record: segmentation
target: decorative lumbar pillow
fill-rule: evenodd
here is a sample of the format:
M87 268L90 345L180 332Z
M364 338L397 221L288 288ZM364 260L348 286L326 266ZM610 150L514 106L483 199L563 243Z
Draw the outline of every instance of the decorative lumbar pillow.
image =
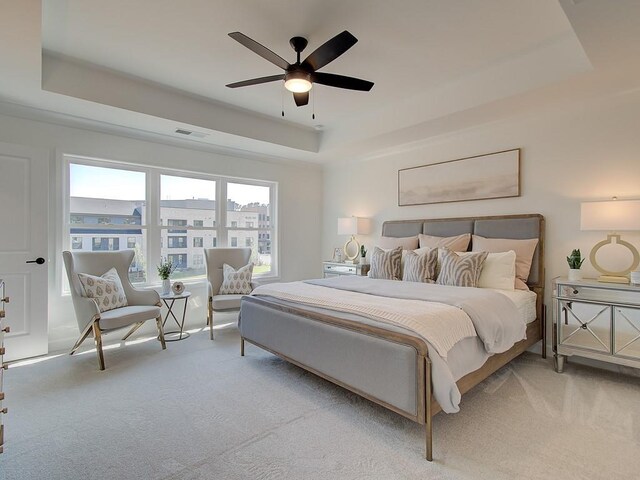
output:
M387 237L383 236L378 243L378 246L383 249L393 249L401 246L405 250L413 250L418 248L418 236L402 237Z
M399 280L401 277L401 270L402 246L386 251L376 246L371 258L369 277L376 279L382 279Z
M125 293L119 276L115 268L112 268L101 276L95 276L78 272L78 277L84 291L83 296L94 299L100 311L103 312L117 308L124 307L128 305Z
M250 294L252 291L252 287L251 283L252 279L253 263L250 263L236 270L228 264L223 264L223 281L218 294Z
M436 278L436 271L438 256L438 249L424 249L427 250L420 253L417 251L407 251L404 260L404 266L402 276L403 281L430 283L434 283Z
M457 236L443 237L421 234L418 235L420 248L426 247L431 248L445 247L453 251L458 251L462 252L467 251L471 238L471 234L466 233Z
M461 256L447 249L440 249L441 255L441 266L436 283L440 285L458 286L465 287L477 287L484 262L488 254L485 252L474 253Z
M484 262L477 286L481 288L488 288L513 291L516 277L516 253L512 250L507 252L495 253L489 253ZM473 251L458 254L462 256L474 255Z
M535 238L529 239L517 239L487 238L473 234L472 243L472 251L477 252L482 251L492 253L506 252L512 249L516 254L516 271L515 288L522 290L529 290L526 284L529 276L533 258L539 239Z

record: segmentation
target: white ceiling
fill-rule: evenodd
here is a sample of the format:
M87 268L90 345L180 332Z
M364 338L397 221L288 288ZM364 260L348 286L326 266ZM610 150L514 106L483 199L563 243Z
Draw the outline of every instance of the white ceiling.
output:
M405 0L398 2L375 0L244 0L240 1L176 0L45 0L2 3L0 31L12 43L0 42L0 59L14 74L0 78L0 99L85 119L170 136L177 127L184 126L209 134L200 142L286 158L323 161L347 155L372 155L372 150L419 140L466 123L463 115L483 121L495 120L496 106L510 100L553 98L561 91L581 91L587 78L630 69L626 51L638 48L637 24L640 2L633 0L515 0ZM287 41L297 34L310 40L303 56L346 28L360 40L354 47L321 70L375 81L372 92L357 92L314 85L316 121L311 119L313 105L296 108L289 94L284 98L285 120L281 116L283 88L281 82L228 90L226 83L279 73L279 69L228 37L228 32L241 31L293 63L295 55Z

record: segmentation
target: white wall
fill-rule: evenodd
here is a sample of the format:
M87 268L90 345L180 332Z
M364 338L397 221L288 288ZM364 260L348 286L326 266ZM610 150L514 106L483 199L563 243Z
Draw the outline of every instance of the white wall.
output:
M572 248L579 248L586 256L596 242L605 238L605 232L580 232L580 201L607 199L614 195L623 198L640 198L640 92L628 95L597 101L575 107L570 111L547 111L451 134L413 148L398 147L397 151L375 159L334 165L325 171L323 255L328 259L333 247L342 245L346 239L336 236L337 217L355 215L373 218L373 235L359 239L369 248L376 244L384 220L453 217L524 213L542 213L546 219L546 303L550 306L550 283L552 278L567 274L566 258ZM521 147L521 197L514 198L404 207L397 207L397 169L509 149ZM640 234L627 232L622 236L640 248ZM595 276L595 272L586 260L584 269L587 276ZM609 260L605 257L599 257L602 264Z
M49 250L50 263L49 320L49 341L50 351L71 347L77 338L78 330L70 298L61 295L57 276L61 271L61 254L55 228L62 220L59 208L60 184L59 157L65 153L122 161L244 178L250 178L278 182L278 246L280 254L280 278L284 281L315 277L321 272L321 225L317 220L322 203L322 171L318 166L306 163L282 163L235 157L194 149L55 124L0 114L0 142L19 144L43 148L49 152L51 165L50 196L51 200ZM187 324L193 327L205 325L206 288L202 285L192 285L188 287L193 293L187 317Z

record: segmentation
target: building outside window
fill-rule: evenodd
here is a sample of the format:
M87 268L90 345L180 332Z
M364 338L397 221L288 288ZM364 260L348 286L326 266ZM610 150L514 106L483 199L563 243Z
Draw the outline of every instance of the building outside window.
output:
M127 237L127 248L130 249L134 249L136 246L136 238L134 237Z
M238 227L238 222L236 221L231 221L231 227L235 228Z
M72 249L74 250L78 250L82 249L83 245L82 237L72 237L71 239Z
M177 269L182 269L187 268L187 255L185 254L168 254L167 258L169 262L171 262L173 266Z
M215 248L217 247L217 238L214 237L212 240L212 247Z
M119 251L119 238L115 237L93 237L92 242L92 251Z
M193 247L200 248L204 247L203 246L203 237L194 237L193 240Z
M192 259L193 257L193 265L196 266L202 266L204 265L203 254L193 254Z
M247 247L251 247L253 244L252 238L251 237L247 237L245 240L245 246Z
M202 220L193 220L193 226L196 227L203 227L204 225L204 221Z
M231 247L237 247L238 245L238 238L236 237L231 237Z

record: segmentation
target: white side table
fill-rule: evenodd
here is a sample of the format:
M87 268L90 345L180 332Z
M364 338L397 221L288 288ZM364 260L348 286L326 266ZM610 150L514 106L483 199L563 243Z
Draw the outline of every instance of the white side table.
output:
M188 300L191 295L190 291L185 291L180 294L168 293L170 294L160 294L160 298L164 303L168 310L163 322L163 328L171 314L176 324L179 328L179 330L169 331L164 331L165 341L177 341L188 338L191 335L187 332L184 332L184 325ZM176 300L184 300L184 305L181 322L179 321L173 312L173 308ZM173 336L173 338L169 338L168 336Z

